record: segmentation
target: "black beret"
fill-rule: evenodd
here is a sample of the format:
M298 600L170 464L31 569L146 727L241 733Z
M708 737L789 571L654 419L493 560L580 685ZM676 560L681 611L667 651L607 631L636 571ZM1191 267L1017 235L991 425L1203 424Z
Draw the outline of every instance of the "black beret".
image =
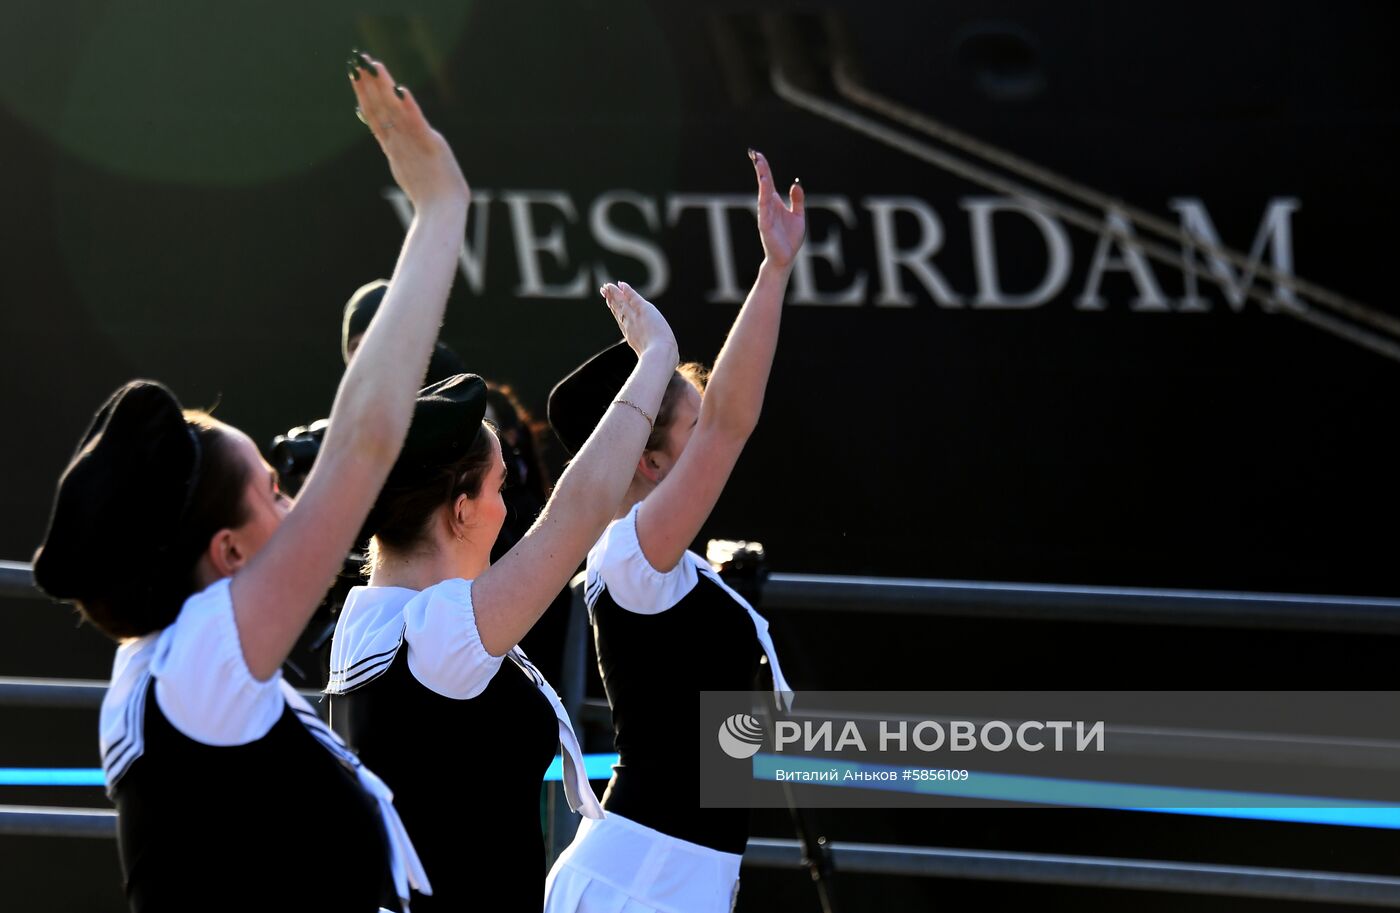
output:
M388 288L387 280L376 280L363 286L355 292L345 306L342 327L342 354L345 364L349 362L349 344L351 340L365 333L382 302ZM461 356L443 342L438 341L434 347L423 384L431 384L457 374L466 373L466 365Z
M465 360L452 349L444 343L440 341L435 344L424 380L425 385L433 384L456 375L467 373Z
M382 301L388 287L388 281L380 279L369 283L359 288L351 297L344 307L342 330L342 355L345 363L349 363L349 341L355 337L362 335L368 328Z
M578 451L598 424L637 365L637 355L624 339L593 356L556 384L549 394L547 410L548 421L561 442L571 454Z
M167 388L155 381L134 380L117 390L99 410L59 480L46 535L33 557L34 580L41 590L57 599L81 599L102 595L110 588L128 585L131 577L154 572L156 563L172 547L198 476L201 449L194 429L186 422L179 402Z
M417 398L411 424L401 452L363 529L363 537L371 536L382 522L387 503L395 496L420 484L430 475L452 465L465 456L481 432L487 402L485 381L475 374L456 374L422 389Z

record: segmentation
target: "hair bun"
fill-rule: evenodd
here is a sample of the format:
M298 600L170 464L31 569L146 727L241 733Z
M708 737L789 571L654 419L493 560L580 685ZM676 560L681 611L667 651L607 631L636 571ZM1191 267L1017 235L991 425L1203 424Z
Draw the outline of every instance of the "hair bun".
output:
M152 572L154 562L174 536L199 467L199 443L173 393L157 382L137 379L122 386L99 409L60 478L46 534L33 559L34 579L39 588L52 597L71 600L101 596L112 590L126 590Z

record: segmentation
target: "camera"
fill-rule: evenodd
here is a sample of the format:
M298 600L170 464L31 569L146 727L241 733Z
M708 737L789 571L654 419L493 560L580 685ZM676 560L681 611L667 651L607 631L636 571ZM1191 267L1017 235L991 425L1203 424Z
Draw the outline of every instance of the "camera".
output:
M764 546L760 543L751 541L710 539L707 546L706 559L726 583L756 607L761 604L762 591L769 574Z
M338 615L351 588L364 583L361 570L367 559L363 549L357 548L347 554L340 572L285 663L284 673L296 686L321 689L326 685L329 668L329 648ZM297 496L316 461L330 421L323 418L303 426L297 426L274 438L269 453L269 461L278 473L279 487L288 495Z
M270 452L270 462L278 474L280 487L289 495L294 496L299 492L319 453L329 421L323 418L304 426L297 426L274 438Z

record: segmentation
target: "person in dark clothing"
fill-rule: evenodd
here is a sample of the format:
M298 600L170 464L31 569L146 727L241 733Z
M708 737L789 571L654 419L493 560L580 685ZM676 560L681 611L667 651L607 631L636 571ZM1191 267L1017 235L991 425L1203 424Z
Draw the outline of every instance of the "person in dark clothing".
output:
M504 556L525 534L543 509L550 491L550 482L540 456L539 435L544 426L536 424L510 387L488 381L486 419L496 427L506 467L506 486L503 495L508 513L492 550L493 563ZM562 662L571 604L571 593L565 586L551 602L550 606L521 641L521 646L548 681L561 681Z
M603 814L586 776L581 748L556 694L518 644L561 590L611 517L628 483L677 360L674 338L661 315L627 287L608 285L603 293L638 359L615 387L608 413L562 477L537 521L497 562L490 559L508 511L501 491L508 471L499 434L485 421L486 385L479 377L461 374L421 391L407 442L365 526L373 534L370 584L352 589L339 616L332 645L329 685L333 717L359 755L384 775L433 877L434 897L414 901L420 911L481 909L501 913L539 913L546 874L539 805L542 780L558 745L562 747L564 783L571 807L590 817Z
M344 559L407 434L414 399L450 290L471 193L448 146L381 63L357 54L350 70L357 99L398 183L416 208L392 287L340 386L317 472L294 505L278 490L276 476L247 435L202 413L185 412L169 389L148 380L126 383L103 405L61 477L46 537L34 557L34 580L49 596L75 602L88 620L120 644L101 714L100 744L108 791L117 806L119 850L129 904L140 913L269 909L373 913L387 903L406 910L411 887L432 889L384 785L330 731L281 675L280 667ZM305 840L303 826L309 818L325 830L326 839Z
M388 280L378 279L359 287L346 303L342 319L341 347L343 360L348 365L359 346L364 334L380 305L389 286ZM445 343L438 339L434 345L431 357L421 386L429 385L458 374L466 373L466 365L461 356Z
M766 259L707 380L699 365L684 365L672 376L653 431L614 519L588 556L586 595L594 626L599 667L611 709L619 760L603 800L605 818L583 821L574 840L555 863L547 884L546 913L599 913L624 909L638 913L728 913L736 899L740 861L750 833L747 809L699 808L699 691L749 691L766 655L780 706L791 701L764 619L689 546L710 514L758 418L776 346L784 295L794 259L805 237L804 191L794 182L786 205L775 189L766 159L750 150L758 181L757 224ZM596 423L616 378L630 369L631 355L617 344L592 358L556 386L549 397L549 418L563 445L572 450Z

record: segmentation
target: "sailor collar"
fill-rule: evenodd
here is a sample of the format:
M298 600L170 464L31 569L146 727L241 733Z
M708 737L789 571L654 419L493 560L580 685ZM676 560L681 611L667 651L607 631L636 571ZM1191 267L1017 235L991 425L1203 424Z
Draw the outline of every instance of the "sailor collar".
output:
M379 678L389 669L405 642L409 612L447 613L449 606L460 613L441 619L447 624L472 625L466 634L477 641L474 612L459 612L463 608L470 609L470 581L453 578L418 591L400 587L357 587L352 590L338 620L331 651L330 673L326 693L333 696L348 694ZM558 694L517 644L505 656L534 683L554 711L563 758L563 780L567 799L572 810L590 818L603 818L603 810L589 783L582 750ZM446 657L445 662L471 662L487 655L482 647L476 658L469 653Z
M148 688L153 676L151 664L161 650L163 642L173 638L178 621L165 629L124 643L117 650L112 681L102 703L100 718L100 748L107 794L113 798L121 778L144 753L144 718ZM392 875L403 910L407 913L411 888L430 896L431 884L411 840L393 804L393 794L389 787L360 761L285 679L279 677L278 685L283 700L315 741L355 775L362 788L375 800L388 840ZM226 589L227 579L220 582Z

